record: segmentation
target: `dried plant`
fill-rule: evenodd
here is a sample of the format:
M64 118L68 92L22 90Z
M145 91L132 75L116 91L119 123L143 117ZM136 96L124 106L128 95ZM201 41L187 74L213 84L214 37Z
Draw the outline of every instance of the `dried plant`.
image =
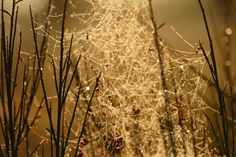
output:
M227 84L222 90L221 81L219 75L219 70L219 66L216 61L215 53L215 49L213 41L208 24L208 22L204 8L202 3L201 0L198 0L201 10L206 30L208 36L209 42L210 51L209 54L206 52L204 47L203 47L201 42L199 42L199 47L204 56L208 66L208 68L210 71L212 81L215 88L217 99L218 99L213 106L215 108L214 111L215 118L213 119L206 115L209 121L211 129L212 129L214 136L214 140L216 144L217 150L216 152L220 154L222 156L235 156L235 133L234 106L235 104L233 98L234 100L233 86L231 78L229 68L227 72L227 76L229 80L229 86L227 89ZM226 93L229 93L229 99ZM232 138L230 136L231 134Z
M36 67L30 70L30 66L35 65L36 61L34 57L32 60L33 61L26 64L22 63L21 53L22 43L22 33L17 31L18 19L18 9L17 4L19 2L14 0L12 4L12 9L10 13L4 9L4 1L1 2L1 62L0 66L1 82L0 95L1 103L0 101L1 107L0 123L1 131L1 143L0 156L12 156L17 157L20 148L21 150L23 143L29 144L29 132L34 126L36 122L40 117L40 111L42 107L42 102L35 104L36 98L36 94L38 90L39 84L39 67ZM36 150L39 145L32 149L34 150L26 149L25 154L29 156ZM16 48L16 41L19 37L19 44ZM38 60L43 64L43 59ZM23 70L23 75L18 73ZM6 19L10 19L10 22L8 23ZM16 92L20 89L19 93ZM33 107L35 111L33 113Z

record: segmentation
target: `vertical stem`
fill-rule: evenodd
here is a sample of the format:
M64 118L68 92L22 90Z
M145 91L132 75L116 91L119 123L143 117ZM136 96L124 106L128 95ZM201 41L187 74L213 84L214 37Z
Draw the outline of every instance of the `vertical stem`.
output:
M151 1L152 0L149 0L149 2L150 16L153 24L154 30L154 31L153 35L156 48L158 55L159 65L161 74L161 80L164 96L165 110L167 114L167 120L169 132L171 145L172 152L175 157L177 156L176 146L175 142L175 138L172 117L171 109L169 99L168 89L166 80L165 76L164 67L163 55L161 47L158 39L159 35L157 31L158 31L158 27L157 27L154 19L152 6Z
M60 58L59 75L59 82L58 88L59 86L58 97L58 103L57 120L57 132L56 149L56 157L58 157L60 156L60 148L61 124L62 123L61 118L62 114L63 106L64 97L63 92L65 89L63 87L63 66L65 63L63 62L64 48L64 42L65 24L66 12L67 8L67 4L68 0L65 0L64 5L63 17L62 22L61 30L60 47ZM62 153L61 155L64 156Z
M17 157L17 146L15 142L15 125L14 121L13 102L13 92L15 87L13 83L12 82L13 59L13 54L14 44L16 33L17 18L18 14L18 8L16 11L16 16L15 13L15 0L12 1L12 9L10 17L10 27L9 38L5 33L6 29L5 31L4 6L4 1L2 0L2 9L1 7L2 13L2 35L1 33L2 39L2 44L1 53L3 53L3 61L4 67L6 88L7 106L7 113L5 121L9 121L8 122L9 125L5 125L6 129L7 129L6 134L9 133L10 138L10 142L11 152L8 147L7 150L9 154L9 150L10 151L12 156ZM4 88L3 91L4 93ZM7 118L8 115L8 120ZM7 136L9 135L4 135Z
M200 6L202 14L204 21L205 26L207 33L210 46L210 52L211 60L213 65L213 69L209 69L211 70L212 78L214 81L214 82L217 92L218 97L219 105L220 112L221 124L223 128L223 136L225 138L221 140L224 140L224 145L222 145L226 154L226 156L230 156L229 153L228 133L228 123L226 111L224 97L224 95L220 88L220 84L219 82L217 69L214 49L212 40L209 28L208 23L206 16L205 11L202 4L201 0L198 0L198 2ZM201 47L203 51L204 54L205 52L201 45ZM206 56L205 58L207 58Z

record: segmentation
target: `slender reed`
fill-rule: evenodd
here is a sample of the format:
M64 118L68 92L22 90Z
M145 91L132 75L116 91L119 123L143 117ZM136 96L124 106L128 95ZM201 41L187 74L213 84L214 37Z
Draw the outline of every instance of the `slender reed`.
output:
M175 157L177 156L176 146L175 141L174 128L173 124L172 117L171 109L169 99L168 89L166 81L165 72L164 62L163 58L162 49L160 44L158 32L158 28L154 19L152 6L151 1L152 0L149 0L149 6L150 14L154 29L153 31L154 31L153 35L156 48L158 55L159 66L161 74L160 73L161 79L161 80L164 96L165 110L167 114L167 121L169 132L170 139L172 152Z
M225 101L225 91L226 87L223 91L220 86L220 79L218 75L217 64L215 54L214 47L209 27L208 22L204 8L202 4L201 0L198 0L198 1L202 14L206 30L210 46L210 55L209 57L207 53L203 47L201 42L199 42L199 47L203 54L205 58L208 65L208 67L211 73L211 77L215 86L218 99L217 105L218 111L219 109L219 114L215 114L216 126L213 124L212 119L211 119L207 116L214 134L215 139L219 148L220 154L222 155L226 155L227 157L231 156L229 151L232 151L232 156L234 156L234 144L232 150L231 149L229 143L229 134L231 128L232 136L234 137L235 131L234 132L234 127L233 106L233 101L232 103L233 97L232 92L230 92L231 94L230 96L231 100L230 100L232 116L232 129L231 127L230 129L229 121L227 116L227 112L226 107L227 105ZM234 143L234 139L233 140L233 145Z
M22 42L23 34L17 31L18 19L18 9L17 4L19 1L12 0L12 6L11 13L7 12L4 8L4 0L3 0L1 4L1 62L0 66L1 66L0 76L1 82L0 93L1 105L0 126L2 131L1 135L4 141L4 145L1 148L1 156L12 156L16 157L19 156L19 148L21 148L24 141L29 145L29 133L35 124L36 121L39 117L39 113L41 109L41 104L38 105L38 107L33 115L31 115L33 107L36 94L38 90L39 80L38 69L33 69L31 74L29 69L30 63L24 64L21 57ZM19 68L23 66L23 73L22 79L19 72ZM20 47L16 48L16 39L19 35L19 46ZM9 26L7 28L7 23L6 16L9 16L10 18ZM20 92L20 97L16 96L16 92ZM28 153L34 154L34 152L29 152L29 150L26 150L26 154ZM20 78L23 80L20 84L19 81ZM19 87L22 87L21 91L19 91Z

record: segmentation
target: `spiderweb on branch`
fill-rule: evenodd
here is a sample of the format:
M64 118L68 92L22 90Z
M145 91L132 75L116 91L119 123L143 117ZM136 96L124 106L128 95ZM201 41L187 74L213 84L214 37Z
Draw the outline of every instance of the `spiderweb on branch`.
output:
M74 13L73 17L84 23L86 27L78 32L76 40L76 44L78 48L77 55L82 55L85 63L97 71L102 71L101 80L95 103L93 105L91 115L91 126L94 122L98 126L93 129L92 136L99 137L105 149L111 154L120 154L124 156L132 154L132 156L152 156L156 154L169 154L172 147L168 130L169 124L164 105L164 92L168 92L170 111L172 115L171 120L173 127L175 146L178 154L181 155L187 154L192 156L195 150L200 151L204 150L205 148L198 147L198 143L203 136L205 125L201 112L205 105L198 92L204 92L206 84L194 71L202 71L204 67L205 62L203 57L200 53L196 54L194 49L189 53L182 51L176 50L161 37L158 37L163 55L164 67L164 76L166 80L167 87L167 91L163 91L161 83L161 72L159 64L158 55L153 36L154 29L153 24L150 18L149 1L135 0L127 1L123 0L119 1L111 0L104 1L86 0L90 7L88 19L84 20L82 14Z
M206 153L207 149L207 139L205 139L205 121L202 111L206 105L200 96L205 90L206 84L197 73L203 71L205 63L204 58L200 53L196 53L193 46L192 52L187 52L175 49L161 36L158 37L161 52L157 51L155 43L153 24L150 15L149 1L137 0L108 0L104 1L100 0L85 0L81 2L71 0L70 7L73 12L69 18L77 21L73 29L74 40L73 44L74 46L73 56L77 59L81 55L81 59L78 71L80 77L78 81L82 84L82 89L75 86L74 90L70 91L70 96L67 101L68 104L76 99L74 93L81 89L81 103L85 104L94 86L94 80L101 71L100 83L95 96L89 115L84 135L84 140L91 144L85 145L81 144L80 148L83 153L88 155L95 154L101 156L108 155L112 156L116 155L121 156L170 156L175 149L178 156L193 156L197 154ZM86 105L80 105L77 110L76 118L77 122L73 127L73 135L70 141L71 145L68 151L73 149L76 144L75 140L79 135L82 120ZM58 41L55 36L52 40L56 42L51 55L56 61L57 57ZM65 119L71 117L71 109L69 104L65 109ZM82 12L78 9L80 3L86 4L87 8ZM162 53L163 70L160 67L160 59L157 53ZM165 79L166 89L163 89L163 76ZM71 33L67 31L66 36L70 39ZM166 102L165 95L170 99ZM166 103L169 107L167 112Z

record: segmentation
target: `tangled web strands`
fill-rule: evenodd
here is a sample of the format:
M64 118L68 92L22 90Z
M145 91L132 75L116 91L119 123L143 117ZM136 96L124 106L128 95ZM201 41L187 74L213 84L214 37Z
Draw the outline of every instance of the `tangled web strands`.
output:
M203 149L198 142L203 138L204 126L201 109L206 106L199 95L199 91L204 92L206 85L193 70L199 71L203 70L204 64L204 59L200 54L190 53L183 53L174 49L162 38L158 37L161 49L161 52L157 52L155 47L154 30L152 21L150 15L149 1L137 0L132 0L128 1L124 0L108 0L104 1L92 0L86 0L90 7L89 14L90 14L86 20L79 16L75 8L74 17L87 26L77 32L78 36L75 35L75 41L74 45L78 45L75 55L82 55L84 67L80 69L81 74L86 73L85 82L94 78L94 72L88 72L89 69L96 72L101 71L100 85L93 105L92 106L90 118L88 125L92 127L91 136L95 150L95 154L119 154L122 156L153 156L157 155L162 156L170 154L174 148L179 156L183 155L192 156L197 150L200 154ZM163 69L160 69L158 54L162 52ZM166 89L163 89L163 78L161 78L161 71L163 71L166 85ZM172 123L172 129L174 137L170 137L169 124ZM164 98L164 92L168 97L168 103ZM169 112L166 112L166 105L168 105ZM83 149L91 149L89 145ZM76 7L76 1L71 5ZM171 143L171 139L176 144Z

